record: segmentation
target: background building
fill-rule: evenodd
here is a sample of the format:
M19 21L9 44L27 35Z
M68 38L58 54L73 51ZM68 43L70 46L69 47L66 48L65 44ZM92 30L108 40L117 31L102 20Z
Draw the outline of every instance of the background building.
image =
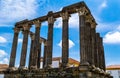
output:
M107 66L106 71L107 69L107 72L111 74L113 77L114 78L120 78L120 65L109 65L111 66Z
M60 57L53 57L52 60L52 68L59 68L62 62L62 58ZM68 65L68 67L75 67L79 66L79 61L75 60L76 59L69 58ZM41 58L41 68L43 68L43 58Z
M8 65L6 64L0 64L0 73L8 68ZM4 78L4 74L0 74L0 78Z

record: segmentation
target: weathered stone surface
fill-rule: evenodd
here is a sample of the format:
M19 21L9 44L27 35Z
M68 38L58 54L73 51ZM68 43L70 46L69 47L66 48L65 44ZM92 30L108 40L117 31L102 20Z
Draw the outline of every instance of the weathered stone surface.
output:
M47 42L47 46L46 53L47 51L47 56L46 61L47 59L46 63L46 66L49 67L51 67L52 62L52 58L53 44L53 27L55 19L51 16L49 17L48 18L48 31ZM49 13L48 12L48 14L49 14Z
M21 22L18 22L15 27L16 28L15 32L13 42L11 53L10 63L9 66L10 68L4 72L5 74L5 78L113 78L108 74L106 74L105 69L105 64L104 49L102 41L102 38L101 38L99 33L96 33L96 24L95 20L91 14L90 10L88 8L84 2L79 2L81 3L74 4L63 8L62 11L61 11L54 13L51 11L45 16L41 17L31 20L25 20ZM70 14L74 14L72 13L78 13L79 17L79 25L80 53L80 66L78 67L67 67L69 54L69 26L68 28ZM62 63L60 68L51 68L52 60L53 39L53 27L55 19L55 18L59 18L57 17L62 17L63 26L62 29ZM16 51L18 38L18 33L16 30L19 29L23 31L23 41L21 55L20 65L19 69L15 68L14 67L16 55ZM35 33L33 37L31 37L31 45L29 58L29 62L28 69L26 66L25 68L27 50L28 42L28 37L29 33L32 33L29 30L31 26L28 25L32 25L34 24L35 26ZM48 21L48 32L47 39L40 37L40 26L41 22L45 22L43 21ZM41 48L41 47L42 42L44 45L43 69L40 69Z
M69 15L68 12L65 12L61 14L62 18L62 26L63 24L62 29L62 65L60 66L65 67L66 67L68 63L69 51L69 26L68 28L69 24L68 26L69 19Z
M23 36L23 40L21 54L20 64L19 68L24 68L25 67L26 59L27 49L28 41L28 37L30 26L27 24L24 25Z
M16 52L17 48L18 39L18 35L20 30L19 28L14 28L14 34L12 47L11 54L10 58L9 67L14 67L15 65Z

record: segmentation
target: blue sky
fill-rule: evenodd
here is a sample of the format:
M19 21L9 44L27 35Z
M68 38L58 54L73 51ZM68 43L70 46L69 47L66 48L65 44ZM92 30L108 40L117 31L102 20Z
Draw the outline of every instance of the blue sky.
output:
M76 2L80 2L82 0L0 0L0 63L4 63L8 64L11 50L13 35L13 31L12 29L17 21L20 21L26 19L33 19L42 16L46 15L49 11L53 11L55 12L59 11L65 6L76 3ZM120 64L119 59L120 61L120 15L119 17L120 11L120 0L84 0L87 5L91 11L92 14L98 23L96 31L100 33L101 37L103 37L104 48L105 52L106 62L107 65ZM69 51L69 57L79 60L79 39L78 21L78 16L77 14L73 14L70 19L69 22L69 40L70 44ZM53 56L61 56L61 45L60 47L61 41L61 36L62 38L61 32L62 34L61 27L61 18L57 19L54 25L54 40L53 45L54 43L53 50ZM16 62L16 66L20 65L19 64L21 51L22 44L22 40L23 36L21 31L19 35L18 45ZM47 22L43 22L45 23L42 23L41 32L41 36L45 38L48 30L47 27ZM29 39L28 46L27 59L28 59L29 59L30 39L30 37ZM33 26L30 30L34 32L35 30ZM27 61L26 65L28 62L28 60L27 60Z

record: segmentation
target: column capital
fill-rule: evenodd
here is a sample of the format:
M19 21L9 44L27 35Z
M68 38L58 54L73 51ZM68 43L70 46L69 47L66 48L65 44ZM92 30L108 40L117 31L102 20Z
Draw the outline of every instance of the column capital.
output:
M44 44L44 46L47 46L47 41L45 41Z
M20 31L20 29L16 27L14 29L13 27L14 33L19 33Z
M53 24L55 20L56 19L52 16L51 16L49 17L48 18L48 23L51 24L52 23Z
M85 7L83 7L75 10L78 12L79 16L85 15L89 12L88 11Z
M34 40L35 39L35 35L31 34L30 33L31 40Z
M41 23L39 20L36 20L32 22L34 23L36 28L39 27L40 27Z
M23 26L24 32L26 30L30 30L31 26L28 25L30 24L24 24Z
M85 22L87 22L92 23L92 19L93 20L91 15L86 15L85 18L86 18Z
M98 25L94 22L91 23L91 28L96 28L96 25Z
M43 41L40 37L39 42L40 43L44 42Z
M63 20L68 20L70 16L68 12L66 11L64 12L63 12L59 15L61 16Z

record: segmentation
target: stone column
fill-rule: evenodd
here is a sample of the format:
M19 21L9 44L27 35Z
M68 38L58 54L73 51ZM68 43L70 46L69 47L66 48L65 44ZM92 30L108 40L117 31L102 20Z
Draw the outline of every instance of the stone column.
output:
M47 48L47 44L48 43L44 42L44 47L43 60L43 68L45 68L47 63L47 50L46 52Z
M91 32L91 25L89 20L92 20L90 19L86 19L87 21L86 20L86 25L85 28L86 26L85 30L86 32L85 31L86 35L85 39L86 43L86 59L89 64L92 65L92 58L93 60L92 55L92 48L91 41L92 43Z
M66 10L65 12L61 13L62 19L62 27L63 25L62 30L62 65L60 66L65 67L66 67L68 63L69 53L69 24L68 26L69 20L69 16L70 16Z
M30 53L29 58L29 63L28 68L30 68L31 64L32 57L32 53L34 42L35 37L34 34L30 33L31 41Z
M9 63L9 67L14 67L15 65L16 53L18 40L18 35L20 30L18 29L20 28L14 28L14 34L12 47L11 51L10 62Z
M23 40L21 53L20 66L19 68L24 68L25 67L26 59L27 49L28 41L28 37L30 26L28 24L24 24L26 25L23 25Z
M100 59L101 57L100 61L101 59L101 66L100 64L101 68L102 69L105 71L106 70L105 61L104 51L103 40L101 36L100 40L101 52Z
M34 21L35 27L35 36L33 48L32 55L32 60L30 61L32 61L31 65L31 69L36 69L40 67L40 61L38 63L38 57L40 59L40 55L37 54L41 54L40 49L39 39L40 37L40 27L41 23L38 21Z
M96 63L96 67L100 68L99 67L100 63L100 59L99 55L100 51L100 34L98 33L96 33L96 60L97 58Z
M86 36L86 32L87 34L85 20L86 20L85 17L86 13L85 8L79 8L81 9L77 9L78 15L79 13L79 26L80 36L79 34L80 40L80 65L88 65L89 64L87 60L87 51L86 47L87 49Z
M92 40L91 44L92 54L92 65L95 66L97 66L95 64L97 60L96 57L96 44L95 39L96 41L95 37L96 39L96 25L97 24L93 23L91 25L91 36Z
M52 57L53 43L53 28L54 22L55 20L53 16L49 16L48 19L48 30L47 43L47 65L45 66L50 67L51 67L52 61Z
M40 61L41 57L41 43L39 43L38 52L37 64L37 68L41 68L40 67L41 59Z

